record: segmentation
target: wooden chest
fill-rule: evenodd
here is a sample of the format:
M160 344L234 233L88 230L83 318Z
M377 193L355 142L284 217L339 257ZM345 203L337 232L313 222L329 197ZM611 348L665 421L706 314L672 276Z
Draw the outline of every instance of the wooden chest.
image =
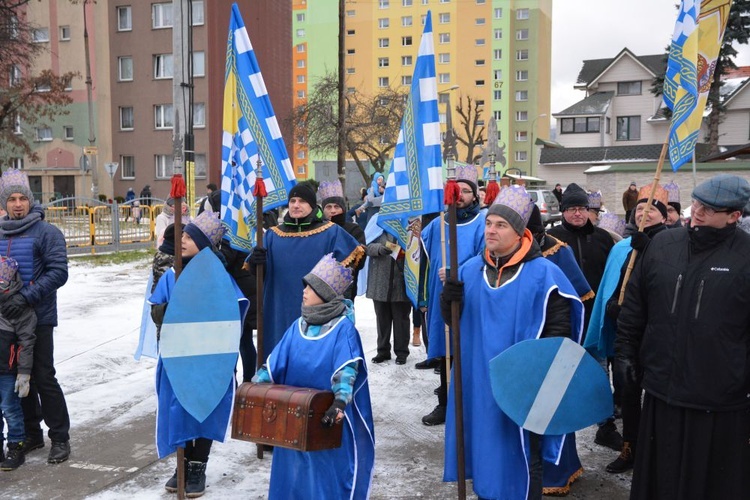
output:
M302 451L311 451L338 448L341 444L343 425L335 425L329 429L320 422L335 398L332 392L277 384L258 384L247 382L240 385L236 392L232 422L232 438Z

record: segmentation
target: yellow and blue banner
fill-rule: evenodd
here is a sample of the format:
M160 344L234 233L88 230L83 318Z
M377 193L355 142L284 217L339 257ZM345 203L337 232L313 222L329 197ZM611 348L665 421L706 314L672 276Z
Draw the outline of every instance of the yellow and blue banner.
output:
M669 57L663 89L665 105L673 111L669 135L669 157L674 171L692 158L698 138L705 108L725 30L731 6L731 0L682 0L670 47Z

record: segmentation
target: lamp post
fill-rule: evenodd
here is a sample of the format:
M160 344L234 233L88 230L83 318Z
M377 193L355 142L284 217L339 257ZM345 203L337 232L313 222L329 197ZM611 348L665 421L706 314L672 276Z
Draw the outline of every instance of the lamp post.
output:
M452 124L452 110L450 102L450 92L451 92L459 88L458 84L438 92L438 95L446 95L446 134L443 143L443 160L447 162L449 158L455 160L457 156L456 141L455 135Z
M547 117L547 113L540 114L532 120L531 131L531 142L530 157L530 161L529 176L536 172L534 172L534 165L533 160L535 147L534 140L536 121L541 117Z

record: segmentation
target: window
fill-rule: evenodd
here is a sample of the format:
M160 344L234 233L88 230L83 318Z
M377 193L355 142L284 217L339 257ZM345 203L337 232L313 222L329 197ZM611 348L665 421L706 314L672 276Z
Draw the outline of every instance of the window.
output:
M388 48L389 46L389 38L379 38L378 40L378 44L379 48Z
M401 21L401 23L402 27L410 27L413 25L412 16L402 16Z
M482 99L478 99L475 101L476 107L484 106L485 105L485 101Z
M486 0L476 0L476 4L479 5L484 5L486 2Z
M36 137L36 141L53 141L52 130L50 127L41 127L35 129Z
M379 8L381 9L385 9L389 8L389 0L379 0Z
M13 133L17 135L18 135L22 134L21 121L20 116L16 115L14 123Z
M378 86L382 88L384 87L388 87L389 85L389 78L387 77L379 77L378 80Z
M63 126L63 139L66 141L72 141L75 139L74 132L74 128L71 126Z
M20 66L16 65L12 65L10 73L10 78L9 82L11 86L15 86L21 82L22 76Z
M152 28L155 29L171 28L173 23L172 10L172 2L168 3L160 3L152 4Z
M517 111L516 114L516 121L528 121L528 112L526 111Z
M401 80L402 85L411 85L412 81L412 76L410 75L408 76L402 76L402 82Z
M475 21L475 25L480 26L482 26L486 24L486 19L484 18L476 18Z
M356 69L353 67L350 67L346 68L346 73L349 74L354 74L356 73Z
M640 116L625 116L623 117L617 117L617 122L616 140L620 141L625 140L640 140Z
M164 104L160 105L154 105L155 119L155 129L169 129L173 128L173 120L174 116L172 104Z
M641 81L633 81L629 82L617 82L617 95L641 95Z
M47 92L51 91L51 86L49 82L38 82L35 86L35 92Z
M131 56L123 56L118 58L118 81L133 81L133 60Z
M346 55L352 55L356 54L356 49L352 48L348 48L346 53L348 54Z
M483 39L475 39L475 46L485 46L486 42L486 40L482 38Z
M305 82L305 75L298 75L296 80L298 84L304 84ZM351 68L347 68L347 73L349 69L353 69Z
M300 175L305 175L305 171L306 169L305 165L300 165L297 169L297 174Z
M493 15L494 19L502 19L503 11L503 9L501 8L495 8L493 12Z
M502 111L500 110L497 110L493 111L493 118L496 120L501 120L502 118Z
M304 99L306 94L304 90L298 90L297 93L297 98L300 99Z
M493 93L493 99L496 100L501 100L502 98L502 91L500 90L494 90Z
M296 49L297 53L302 53L306 52L306 48L304 43L301 43L296 45Z
M521 9L517 9L516 14L516 19L519 20L524 20L529 19L529 9L527 8L523 8Z
M171 155L155 155L155 171L157 179L166 179L171 178L173 171L173 159Z
M306 62L304 59L300 59L296 61L296 67L301 69L306 67Z
M475 66L485 66L485 60L483 59L479 59L475 60Z
M118 31L132 31L132 10L131 6L117 6Z
M524 142L528 140L528 132L526 131L516 131L515 137L515 141L518 142Z
M578 117L576 118L565 118L561 119L561 133L565 134L574 133L596 133L600 131L600 117Z
M410 36L406 36L402 37L402 46L411 46L413 42L412 41L412 37Z
M356 34L356 30L352 29L348 30L346 32L347 37L348 36L354 36Z
M205 179L207 175L207 159L206 154L194 154L194 161L195 162L194 169L194 175L196 179Z
M409 55L411 56L402 56L401 61L402 66L411 66L413 63L413 56Z
M23 169L24 167L24 162L23 158L17 157L16 158L12 158L12 162L11 167L17 169Z
M59 37L60 41L69 41L71 38L71 31L70 26L60 26L59 29Z
M297 151L296 158L299 159L305 159L306 155L306 151L302 149L301 149Z
M502 70L498 69L494 70L493 71L493 76L496 81L502 80Z
M305 20L305 13L298 13L296 16L297 23L298 22L304 22Z
M527 81L528 79L528 70L520 70L516 71L516 81Z
M439 73L438 75L438 79L440 84L445 84L450 83L451 79L450 78L450 73Z
M438 55L438 60L439 64L449 64L450 62L450 53L441 53L439 54Z
M442 24L446 24L450 23L450 13L440 13L439 16L439 23Z
M529 30L527 29L520 29L516 31L516 40L528 40L529 38Z
M439 43L442 44L446 44L450 43L450 34L448 33L440 33L439 36Z
M154 63L154 79L168 79L173 77L173 54L158 54L153 57Z
M192 62L193 66L193 77L205 77L205 52L201 51L193 52Z
M405 7L411 7L413 4L413 0L402 0L402 6Z
M134 107L119 107L120 123L120 130L134 130Z
M205 107L205 103L193 103L193 126L197 128L205 128L206 124Z
M135 165L134 156L126 155L120 155L120 169L121 179L135 179Z
M528 51L527 49L523 49L521 50L517 50L516 53L516 60L518 61L522 61L530 59L529 58Z
M493 30L493 35L495 40L498 40L503 38L503 33L502 29L498 28L497 28Z
M520 91L516 91L515 94L515 101L520 102L524 101L528 101L528 91L526 90L522 90Z
M349 17L354 17L356 15L356 11L354 10L347 10L346 12L346 16Z
M303 29L297 29L296 32L296 36L300 38L303 37L305 37L305 30Z
M204 0L192 0L192 26L199 26L205 24L204 5Z
M37 43L48 42L49 40L49 28L35 28L32 33L32 38L33 42Z
M380 68L389 67L389 58L385 57L382 57L378 59L378 65Z
M426 21L426 15L422 15L420 16L421 26L424 26Z
M389 18L381 18L379 19L378 20L378 27L381 29L385 29L389 27Z
M528 155L527 151L516 151L515 154L515 160L519 162L523 162L528 160Z
M481 79L482 80L475 80L475 85L479 87L483 87L485 84L485 80Z
M497 61L498 60L502 60L502 49L494 49L493 54L493 59Z
M347 87L346 89L346 93L349 94L355 94L356 92L356 88L354 87Z

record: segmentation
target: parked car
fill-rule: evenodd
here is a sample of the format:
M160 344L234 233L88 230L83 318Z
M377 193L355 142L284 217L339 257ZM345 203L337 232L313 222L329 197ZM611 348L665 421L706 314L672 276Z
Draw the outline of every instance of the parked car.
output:
M549 190L527 190L531 198L538 207L541 213L542 221L545 226L549 225L550 226L562 220L559 204L553 193Z

